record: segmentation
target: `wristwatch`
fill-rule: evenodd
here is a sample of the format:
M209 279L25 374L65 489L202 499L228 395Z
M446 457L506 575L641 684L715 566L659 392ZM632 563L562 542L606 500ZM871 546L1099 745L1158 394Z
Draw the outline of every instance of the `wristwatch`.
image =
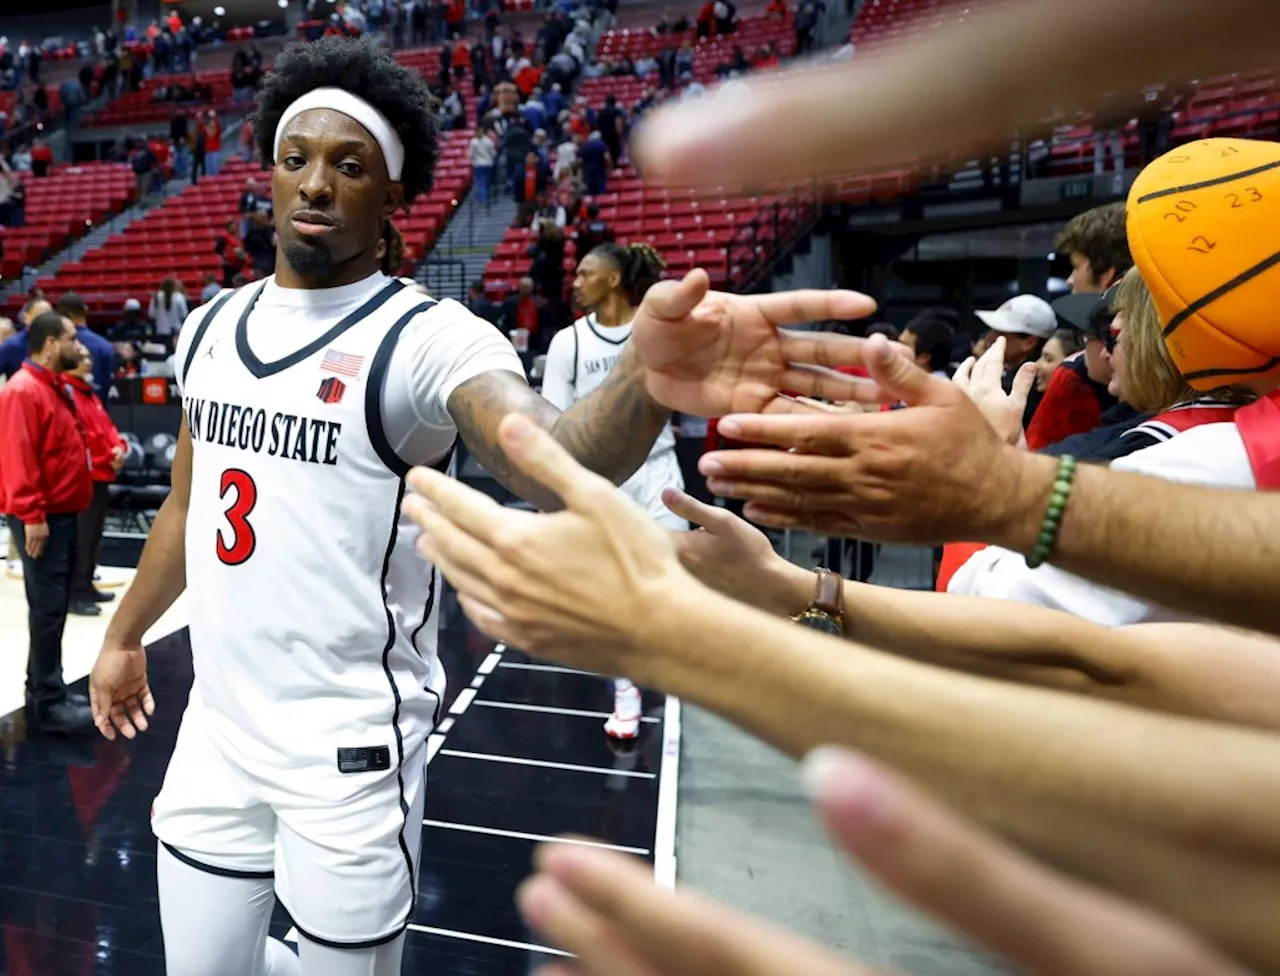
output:
M819 568L816 572L816 584L814 597L804 611L790 618L796 623L833 636L844 636L844 581L841 575L829 569Z

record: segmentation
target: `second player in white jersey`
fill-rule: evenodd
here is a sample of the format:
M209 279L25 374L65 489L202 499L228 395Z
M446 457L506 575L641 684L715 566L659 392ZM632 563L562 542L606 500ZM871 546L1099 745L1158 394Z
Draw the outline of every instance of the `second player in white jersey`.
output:
M659 280L665 266L653 248L640 242L624 247L611 242L596 247L580 260L574 282L574 302L588 313L552 338L546 357L542 390L543 396L563 410L598 388L616 365L631 334L636 309L648 289ZM672 430L669 424L656 440L642 467L619 488L659 524L671 529L686 530L689 524L666 508L661 498L664 488L684 488ZM631 681L620 678L614 680L615 707L605 726L606 733L613 739L632 740L638 737L642 712L642 694Z
M648 287L659 279L664 265L650 246L638 243L627 247L607 243L582 258L574 282L574 301L589 312L552 338L546 357L542 389L543 396L563 411L599 387L617 362L630 336L635 311ZM684 488L676 453L674 433L669 425L659 436L643 466L619 488L657 521L668 528L685 529L688 524L666 508L661 499L663 488Z

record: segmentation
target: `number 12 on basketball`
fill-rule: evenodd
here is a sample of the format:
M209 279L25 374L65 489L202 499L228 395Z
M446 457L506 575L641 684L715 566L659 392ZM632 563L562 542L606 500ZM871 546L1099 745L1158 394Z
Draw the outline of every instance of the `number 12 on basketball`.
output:
M229 503L224 514L230 529L230 542L224 538L224 529L220 527L216 533L216 550L219 560L229 566L240 565L250 558L256 547L256 535L248 519L257 502L257 487L251 475L240 469L230 468L223 472L220 481L220 499Z

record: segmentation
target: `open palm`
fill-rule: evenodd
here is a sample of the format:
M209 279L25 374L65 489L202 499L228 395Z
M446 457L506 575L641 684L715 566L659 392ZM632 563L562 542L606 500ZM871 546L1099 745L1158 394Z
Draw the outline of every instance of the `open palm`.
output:
M829 333L784 331L783 327L822 320L863 318L875 310L875 302L860 293L834 290L807 290L761 295L739 295L710 291L706 273L696 269L680 281L663 281L648 291L635 316L631 339L645 372L647 392L663 405L691 415L720 416L730 412L758 413L772 411L778 393L783 391L846 400L874 396L874 391L832 371L835 366L862 364L863 340Z

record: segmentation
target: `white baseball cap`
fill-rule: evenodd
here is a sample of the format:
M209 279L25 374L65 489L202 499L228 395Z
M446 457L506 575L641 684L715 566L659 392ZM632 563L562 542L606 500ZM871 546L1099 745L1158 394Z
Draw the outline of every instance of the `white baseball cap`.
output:
M131 310L136 311L141 310L142 306L139 300L135 298L127 298L124 304L124 310L129 311Z
M1003 333L1028 335L1043 339L1049 338L1057 328L1057 318L1051 304L1035 295L1023 294L1009 300L993 311L976 311L976 315L989 329Z

